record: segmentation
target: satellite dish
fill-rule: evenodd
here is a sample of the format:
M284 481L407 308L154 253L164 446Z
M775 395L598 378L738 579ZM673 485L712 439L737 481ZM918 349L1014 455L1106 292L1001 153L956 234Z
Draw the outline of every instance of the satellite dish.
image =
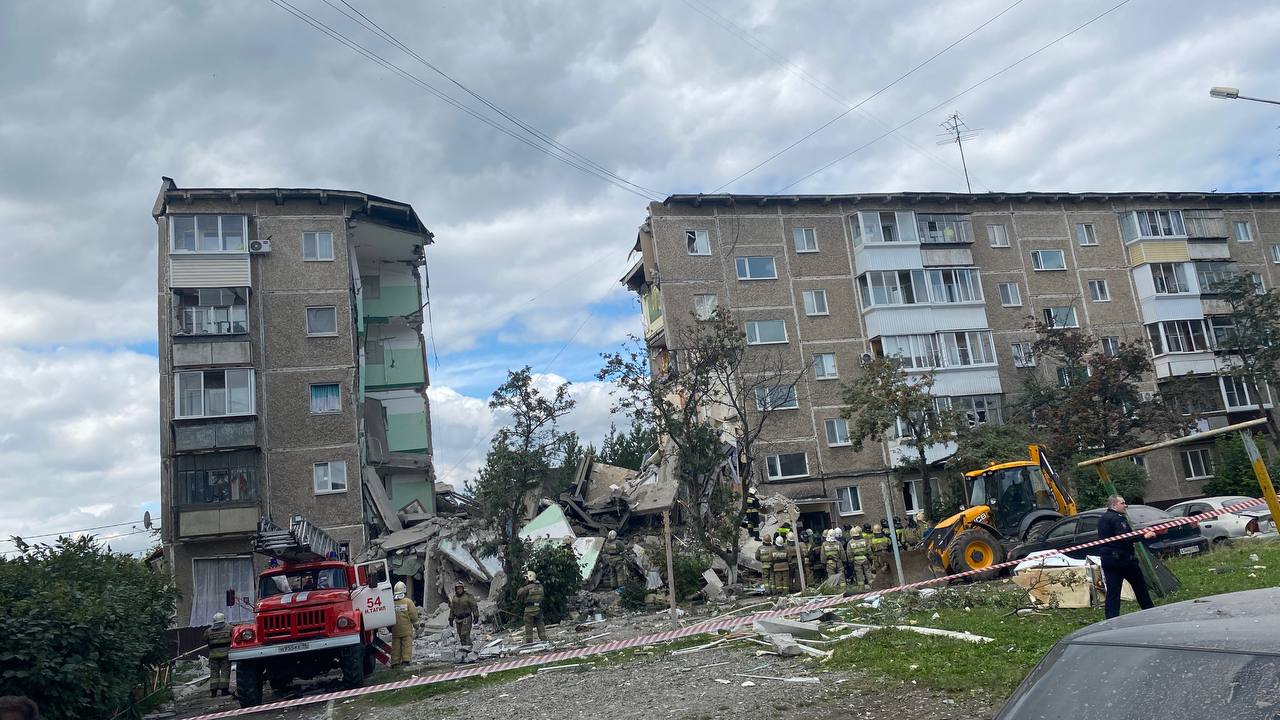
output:
M153 527L152 519L151 515L149 511L145 511L143 518L143 525L146 530L151 530Z

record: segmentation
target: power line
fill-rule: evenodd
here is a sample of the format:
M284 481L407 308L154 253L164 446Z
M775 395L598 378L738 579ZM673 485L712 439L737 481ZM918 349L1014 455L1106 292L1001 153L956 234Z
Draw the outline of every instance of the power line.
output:
M888 132L884 133L820 167L777 189L774 193L780 193L821 172L835 165L887 136L892 132L905 127L943 107L989 81L1001 75L1079 31L1128 4L1132 0L1122 0L1120 2L1039 48L961 91L898 125Z
M138 525L139 521L128 521L119 523L98 526L72 530L67 530L30 536L16 535L24 540L44 538L58 536L66 536L90 531L129 525ZM7 538L0 541L1 542L12 542L12 540Z
M649 200L661 199L622 183L566 155L554 148L539 144L515 131L500 124L476 110L462 103L430 84L362 45L284 0L270 0L274 4L318 31L384 68L400 76L453 107L528 146L585 173L606 181L630 193Z
M808 82L848 108L795 141L782 148L765 159L712 191L716 193L759 169L853 112L858 111L883 126L888 126L874 116L860 109L863 105L896 85L1024 2L1026 0L1017 0L998 13L874 92L856 103L851 104L828 86L813 78L790 62L778 56L757 40L747 40L754 46L771 55ZM950 169L955 168L926 152L907 139L899 137L903 142L913 147L924 155ZM752 37L749 32L708 7L708 11L725 22L740 28L747 37ZM701 11L694 3L701 4L700 0L685 0L693 9Z

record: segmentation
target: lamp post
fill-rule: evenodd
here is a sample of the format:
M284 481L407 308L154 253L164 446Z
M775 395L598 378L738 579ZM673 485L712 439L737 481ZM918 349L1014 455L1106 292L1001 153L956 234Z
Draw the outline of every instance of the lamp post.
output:
M1209 93L1211 97L1219 99L1226 99L1230 100L1239 99L1271 104L1280 105L1280 101L1251 97L1240 95L1239 88L1216 86L1211 88Z

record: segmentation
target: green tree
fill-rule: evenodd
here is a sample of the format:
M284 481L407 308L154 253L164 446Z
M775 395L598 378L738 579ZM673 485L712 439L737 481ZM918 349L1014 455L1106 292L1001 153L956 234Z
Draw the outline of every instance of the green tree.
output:
M604 463L638 471L647 457L656 449L658 440L656 431L653 427L634 422L625 433L619 431L615 424L611 423L609 431L602 444L599 459Z
M968 426L962 414L938 403L932 392L934 377L932 373L908 373L899 357L875 358L863 366L858 377L843 386L843 417L849 420L849 435L854 452L861 452L867 440L879 442L895 437L914 454L913 469L920 474L923 506L933 512L933 499L927 455L928 447L953 442L961 428Z
M520 564L515 574L509 576L503 591L502 609L518 621L523 616L523 607L516 602L516 593L525 583L525 571L533 571L543 586L544 598L541 605L546 623L556 623L567 617L569 600L581 589L582 583L581 571L575 554L571 548L551 542L530 543L525 541Z
M524 548L518 536L525 514L526 504L531 493L541 493L544 482L563 459L568 437L557 429L557 421L573 409L575 402L569 395L569 383L560 384L549 397L536 388L530 367L508 372L508 379L493 392L489 404L490 409L506 414L510 419L510 424L499 429L494 435L486 461L478 476L467 488L479 505L481 515L497 536L503 566L508 578L514 580L516 568L520 567Z
M1220 361L1226 366L1221 374L1244 381L1252 398L1257 398L1259 388L1280 386L1280 294L1273 288L1262 291L1251 275L1240 275L1213 288L1230 307L1230 326L1215 334ZM1268 411L1267 416L1272 428L1276 432L1275 416Z
M1030 429L1019 423L997 424L985 423L969 427L962 428L956 438L957 450L948 461L948 466L962 473L982 469L992 464L1028 458L1028 446L1036 441Z
M652 373L648 348L636 337L628 349L603 356L605 364L597 376L618 386L613 412L626 414L634 424L651 429L661 441L660 452L674 452L678 468L677 502L683 520L702 550L723 560L730 569L729 584L735 583L740 541L740 526L747 510L745 490L755 484L763 433L775 420L775 414L798 401L798 383L810 366L790 354L770 347L748 346L743 329L722 306L708 320L666 326L670 342L679 346L669 372ZM726 441L736 445L741 469L739 485L725 481Z
M1106 507L1107 493L1094 467L1078 468L1077 463L1089 458L1085 456L1078 456L1072 459L1068 474L1079 509L1082 510ZM1145 498L1148 476L1144 469L1127 460L1118 460L1105 463L1106 469L1118 492L1131 503L1140 503Z
M39 705L43 718L103 718L139 716L130 693L146 684L150 668L168 660L165 630L171 625L178 594L170 576L154 572L138 559L113 551L91 537L60 538L53 544L30 545L14 537L18 555L0 559L0 606L5 628L0 634L0 695L28 695Z
M1203 490L1206 495L1242 495L1252 497L1258 497L1261 490L1242 440L1236 432L1215 438L1214 452L1213 478L1205 482Z

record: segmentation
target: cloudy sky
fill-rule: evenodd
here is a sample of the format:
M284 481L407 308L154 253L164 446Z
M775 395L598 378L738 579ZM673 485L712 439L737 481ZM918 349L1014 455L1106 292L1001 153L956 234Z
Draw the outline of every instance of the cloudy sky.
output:
M1036 0L814 2L802 0L467 1L399 2L283 0L417 80L397 75L267 0L91 0L82 3L12 0L0 11L0 328L0 538L106 525L117 549L139 551L151 541L129 524L157 506L159 491L154 199L163 174L186 186L296 186L356 189L412 203L438 239L429 252L433 325L432 394L437 468L443 478L460 482L474 473L494 423L483 401L509 368L521 366L575 383L580 406L568 425L594 440L608 427L609 392L591 380L599 356L639 328L637 307L618 284L650 193L731 191L848 192L964 189L955 148L935 145L940 122L953 111L982 133L966 150L975 190L1275 190L1280 172L1280 113L1274 105L1210 100L1211 85L1234 85L1257 95L1280 94L1280 5L1248 1ZM529 146L544 146L430 68L428 62L502 109L626 183L573 167ZM872 95L871 100L753 172L738 176ZM357 23L353 6L422 58ZM468 115L417 84L424 83L472 110ZM476 119L483 115L524 142Z

